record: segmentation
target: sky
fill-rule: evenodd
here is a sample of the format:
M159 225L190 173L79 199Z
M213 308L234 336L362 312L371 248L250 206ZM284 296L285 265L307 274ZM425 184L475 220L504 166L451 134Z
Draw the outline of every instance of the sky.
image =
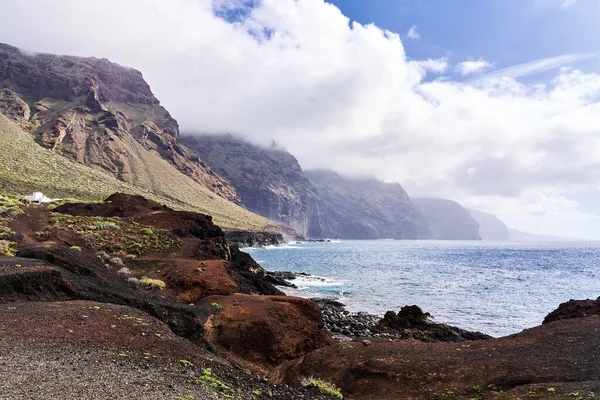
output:
M157 97L179 122L183 133L234 133L260 144L278 143L296 156L304 168L328 168L353 176L374 176L385 181L401 183L411 196L433 196L453 199L468 207L495 213L511 227L534 233L600 239L600 0L333 0L127 0L82 1L78 0L3 0L2 11L7 17L0 26L0 41L34 52L102 57L141 70Z

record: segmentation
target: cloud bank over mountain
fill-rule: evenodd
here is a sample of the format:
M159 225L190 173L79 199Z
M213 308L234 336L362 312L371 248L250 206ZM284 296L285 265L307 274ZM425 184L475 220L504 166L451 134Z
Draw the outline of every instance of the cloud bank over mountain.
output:
M596 191L600 180L600 75L570 67L570 62L595 55L565 55L491 72L493 59L487 64L452 66L444 59L415 60L407 57L401 36L372 25L362 25L345 17L337 7L321 0L213 0L106 0L101 2L9 0L3 4L3 12L11 17L0 26L0 41L34 51L103 57L141 70L159 99L187 132L231 132L266 145L274 140L294 154L305 168L329 168L352 175L372 175L384 180L401 182L411 194L449 197L473 207L527 220L542 215L551 218L584 218L570 194L584 189ZM554 78L545 83L525 83L518 78L539 66L554 70ZM464 75L489 70L474 81L456 81L442 74L460 67Z

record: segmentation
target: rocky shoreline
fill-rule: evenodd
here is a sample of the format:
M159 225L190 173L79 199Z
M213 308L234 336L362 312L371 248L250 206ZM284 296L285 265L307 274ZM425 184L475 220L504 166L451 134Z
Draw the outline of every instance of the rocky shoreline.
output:
M549 384L559 394L585 390L600 392L599 300L575 301L563 304L540 326L506 338L493 339L486 335L432 322L430 315L414 305L380 316L348 312L342 303L328 299L307 299L284 295L278 287L292 285L295 273L269 273L228 239L207 215L176 211L139 196L115 193L103 203L69 203L56 207L4 200L0 212L2 232L9 242L0 255L0 375L9 377L0 381L0 399L28 398L76 398L72 393L81 392L87 398L192 398L199 400L221 398L298 400L367 399L528 398L520 394L532 392L539 398L564 398L546 391ZM36 382L36 389L20 384L25 381Z
M320 307L325 327L334 337L346 341L361 338L392 340L414 339L426 342L460 342L472 340L482 340L489 339L493 337L480 332L472 332L456 327L431 321L431 314L422 311L417 305L406 306L397 312L389 311L382 317L364 312L351 312L347 310L344 304L337 300L325 298L310 298ZM278 287L297 288L292 281L298 277L310 277L311 275L303 272L299 273L287 271L267 271L267 280Z

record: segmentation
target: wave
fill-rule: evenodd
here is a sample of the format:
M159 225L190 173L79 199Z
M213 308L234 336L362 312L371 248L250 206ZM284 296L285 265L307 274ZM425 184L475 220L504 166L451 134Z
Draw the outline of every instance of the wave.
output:
M343 286L345 282L341 281L335 280L331 278L312 275L307 276L299 275L294 279L290 281L299 287L308 287L306 288L314 287Z

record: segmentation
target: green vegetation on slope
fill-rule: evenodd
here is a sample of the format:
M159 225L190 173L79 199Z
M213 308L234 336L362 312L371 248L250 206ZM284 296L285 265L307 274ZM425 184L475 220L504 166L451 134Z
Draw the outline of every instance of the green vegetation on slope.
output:
M185 175L159 156L141 149L135 149L139 160L140 170L135 172L139 177L134 184L127 184L102 172L74 162L35 143L31 135L22 130L5 116L0 113L0 184L5 191L20 195L29 194L34 191L41 191L50 197L89 200L101 200L116 192L141 195L176 209L181 209L204 213L212 216L216 224L224 228L252 230L264 230L273 225L271 221L252 213L217 195Z

